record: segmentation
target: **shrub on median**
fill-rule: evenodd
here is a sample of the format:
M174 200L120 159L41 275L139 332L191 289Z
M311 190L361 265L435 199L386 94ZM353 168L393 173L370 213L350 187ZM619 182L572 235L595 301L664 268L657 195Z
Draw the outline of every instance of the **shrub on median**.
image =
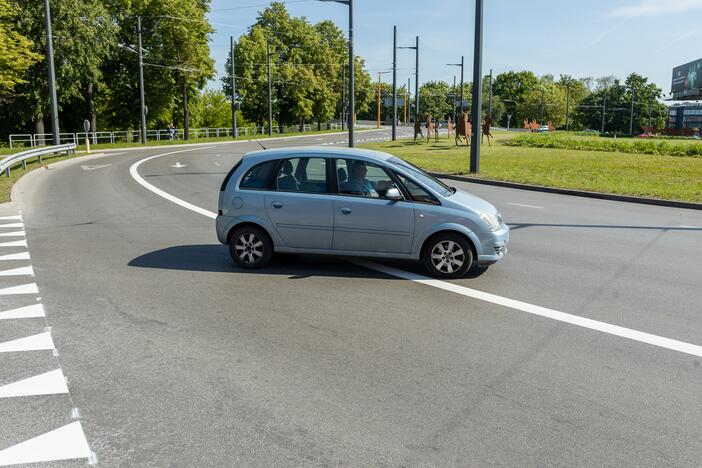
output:
M702 157L702 143L683 143L664 141L641 140L633 141L619 141L615 139L581 138L570 136L563 136L556 134L521 134L509 140L505 144L513 146L594 151L619 152L637 154L647 154L677 156Z

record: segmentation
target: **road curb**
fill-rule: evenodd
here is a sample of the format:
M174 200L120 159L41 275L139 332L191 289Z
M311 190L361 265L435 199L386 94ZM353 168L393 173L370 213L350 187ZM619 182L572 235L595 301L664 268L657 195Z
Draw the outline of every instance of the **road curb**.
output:
M534 185L464 176L460 175L431 172L429 173L436 177L464 182L518 189L548 193L582 197L606 200L659 206L688 209L698 210L702 211L702 204L689 202L652 198L648 198L614 194L587 191Z

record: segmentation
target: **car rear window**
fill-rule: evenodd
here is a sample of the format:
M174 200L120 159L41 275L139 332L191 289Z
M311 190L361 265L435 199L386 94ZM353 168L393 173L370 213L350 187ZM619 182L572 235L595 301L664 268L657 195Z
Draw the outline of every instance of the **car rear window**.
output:
M223 181L221 186L220 191L225 191L226 187L235 171L241 166L243 160L239 160L232 168L228 173Z
M278 160L272 160L256 165L248 171L242 180L239 187L242 189L259 190L268 188L270 179L273 171L279 162Z

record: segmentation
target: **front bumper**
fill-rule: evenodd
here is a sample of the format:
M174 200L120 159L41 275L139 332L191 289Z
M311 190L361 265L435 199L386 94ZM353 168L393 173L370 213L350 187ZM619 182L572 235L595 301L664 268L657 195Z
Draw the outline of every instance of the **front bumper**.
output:
M481 238L482 246L482 251L478 256L478 265L489 265L495 263L504 257L507 253L507 246L509 242L509 237L510 229L505 223L499 230L488 233L485 236Z

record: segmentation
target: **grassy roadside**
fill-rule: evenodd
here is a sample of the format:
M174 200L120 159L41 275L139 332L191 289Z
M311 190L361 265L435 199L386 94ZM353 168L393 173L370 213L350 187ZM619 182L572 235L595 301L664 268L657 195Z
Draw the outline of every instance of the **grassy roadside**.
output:
M8 178L4 173L0 174L0 203L5 203L10 201L10 193L15 182L20 179L23 175L32 170L48 166L50 164L73 157L74 156L67 156L64 154L53 155L48 155L43 157L43 162L39 163L37 159L27 163L27 169L23 170L21 166L17 166L11 170L11 174Z
M481 146L481 172L478 177L536 185L693 202L702 202L702 158L599 151L591 151L508 146L508 141L515 136L496 131L496 139L490 147L485 144ZM469 167L469 151L465 146L457 148L444 138L438 143L415 145L410 141L382 142L362 145L366 148L380 150L394 154L427 170L455 174L466 174Z

